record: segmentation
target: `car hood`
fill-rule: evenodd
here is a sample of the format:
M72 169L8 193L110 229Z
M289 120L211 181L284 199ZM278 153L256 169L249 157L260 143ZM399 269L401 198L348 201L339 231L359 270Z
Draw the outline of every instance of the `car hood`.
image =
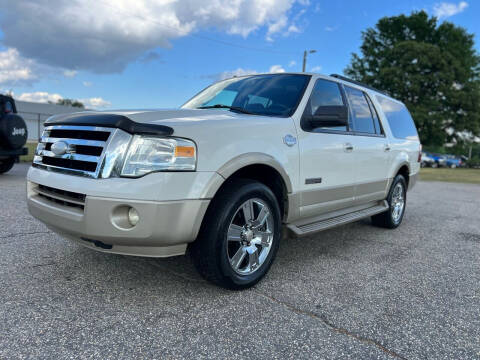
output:
M244 114L228 110L229 109L156 109L154 110L115 110L104 112L97 112L100 114L110 114L121 115L127 117L133 121L141 123L164 125L170 126L200 123L207 121L219 121L244 119L264 118L263 116Z
M242 128L261 125L270 125L273 117L239 113L228 109L166 109L164 110L124 110L102 111L86 111L68 114L57 115L48 119L45 125L71 125L117 127L131 133L137 133L161 135L172 135L198 138L207 132L209 137L213 129L220 131L236 128Z

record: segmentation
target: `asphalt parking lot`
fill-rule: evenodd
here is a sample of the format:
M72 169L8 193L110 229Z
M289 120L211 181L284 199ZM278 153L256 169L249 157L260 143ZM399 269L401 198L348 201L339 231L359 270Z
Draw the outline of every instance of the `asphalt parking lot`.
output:
M409 195L406 215L402 227L393 231L372 227L367 220L302 239L287 239L282 242L278 256L267 277L254 288L239 293L223 290L203 281L197 274L189 258L149 259L99 253L61 239L29 215L24 201L26 165L22 164L0 178L0 359L85 358L107 359L130 358L258 358L447 359L480 359L480 186L421 181Z

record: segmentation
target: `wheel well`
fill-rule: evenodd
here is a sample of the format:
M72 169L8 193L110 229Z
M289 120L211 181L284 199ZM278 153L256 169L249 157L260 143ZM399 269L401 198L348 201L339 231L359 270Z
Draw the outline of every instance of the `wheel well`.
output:
M283 219L287 218L288 208L288 193L286 185L280 173L272 167L264 164L253 164L242 168L233 173L222 185L219 190L228 184L230 180L239 178L255 180L265 185L271 189L277 199Z
M405 179L407 184L407 188L408 188L410 172L409 173L409 168L405 165L403 165L399 170L396 175L402 175Z

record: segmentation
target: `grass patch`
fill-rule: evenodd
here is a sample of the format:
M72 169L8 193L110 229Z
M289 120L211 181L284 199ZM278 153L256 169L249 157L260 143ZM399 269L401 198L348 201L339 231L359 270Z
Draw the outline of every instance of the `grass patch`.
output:
M452 182L463 183L480 184L480 169L472 169L458 168L454 169L446 168L422 168L420 171L420 180L425 181L435 181Z
M27 142L27 144L25 145L28 149L28 154L23 156L20 156L20 161L23 162L30 162L30 164L33 160L33 157L37 146L37 142Z

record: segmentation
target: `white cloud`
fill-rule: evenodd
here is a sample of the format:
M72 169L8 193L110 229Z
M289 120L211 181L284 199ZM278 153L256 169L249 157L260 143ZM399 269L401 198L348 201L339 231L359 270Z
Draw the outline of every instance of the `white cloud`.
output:
M254 70L239 68L235 69L237 70L225 71L223 72L218 75L214 76L216 78L220 80L231 78L235 76L243 76L248 75L257 74L258 72Z
M272 65L269 70L269 72L274 73L284 73L285 71L285 69L280 65Z
M269 41L273 41L273 35L280 32L281 31L286 27L288 23L288 19L287 16L281 16L276 22L272 23L268 26L268 30L266 36L266 40Z
M325 29L325 31L330 32L336 31L338 28L338 26L326 26Z
M36 80L37 77L33 69L35 65L34 61L26 59L20 55L18 51L14 48L9 48L4 51L0 51L0 85L20 85L29 84Z
M274 41L273 36L276 34L281 33L285 37L291 34L296 33L301 33L302 31L296 23L300 21L301 17L306 13L306 9L302 9L295 14L290 20L287 15L282 16L276 22L272 23L268 26L268 30L265 39L270 42ZM301 0L297 0L297 2L304 6L308 6L311 4L308 2L302 2Z
M286 32L285 31L284 36L287 36L292 33L300 33L301 31L296 25L292 24L288 27L288 28Z
M86 108L104 108L109 106L112 104L108 101L107 101L100 97L93 97L95 98L81 99L78 100L84 104Z
M33 102L46 103L56 103L65 97L57 93L51 93L38 91L38 92L23 93L20 95L15 97L17 100ZM107 101L100 97L94 97L92 98L81 99L77 100L84 104L86 108L104 108L109 106L112 104L108 101Z
M322 66L315 66L311 68L311 72L320 72L322 70Z
M238 69L226 71L216 75L207 76L214 78L218 80L222 80L231 78L235 76L241 76L259 74L260 72L250 69L236 68ZM282 65L272 65L267 72L274 73L282 73L286 72ZM291 62L296 63L294 61Z
M296 61L292 60L291 60L288 65L288 67L293 67L297 64Z
M145 0L101 0L68 1L60 0L18 0L14 1L0 0L0 5L3 12L1 27L3 43L9 47L16 48L22 56L61 69L89 70L101 73L109 73L121 71L130 62L140 58L157 47L168 47L170 40L191 34L203 29L213 29L245 37L254 31L266 29L267 38L271 38L278 33L290 33L299 31L298 27L289 18L293 4L297 1L303 6L307 6L309 1L301 0L204 0L200 3L196 0L184 0L180 1L164 0L153 1Z
M50 102L55 103L63 98L60 94L55 93L51 94L52 93L37 91L39 92L23 93L19 96L15 98L22 101L45 103L46 103Z
M77 71L75 70L64 70L63 75L68 78L72 78L76 76L77 75Z
M462 12L468 7L468 3L466 1L462 1L458 4L445 2L440 3L436 3L433 8L433 15L440 19L443 18L447 18Z
M82 84L86 87L90 87L94 84L91 82L87 81L83 81Z
M35 60L26 58L19 53L18 49L14 48L7 48L6 50L0 51L0 86L5 86L9 87L16 86L28 86L39 80L43 77L53 75L57 76L60 72L64 76L69 78L76 77L77 71L73 70L68 70L56 69L51 66L42 64Z

